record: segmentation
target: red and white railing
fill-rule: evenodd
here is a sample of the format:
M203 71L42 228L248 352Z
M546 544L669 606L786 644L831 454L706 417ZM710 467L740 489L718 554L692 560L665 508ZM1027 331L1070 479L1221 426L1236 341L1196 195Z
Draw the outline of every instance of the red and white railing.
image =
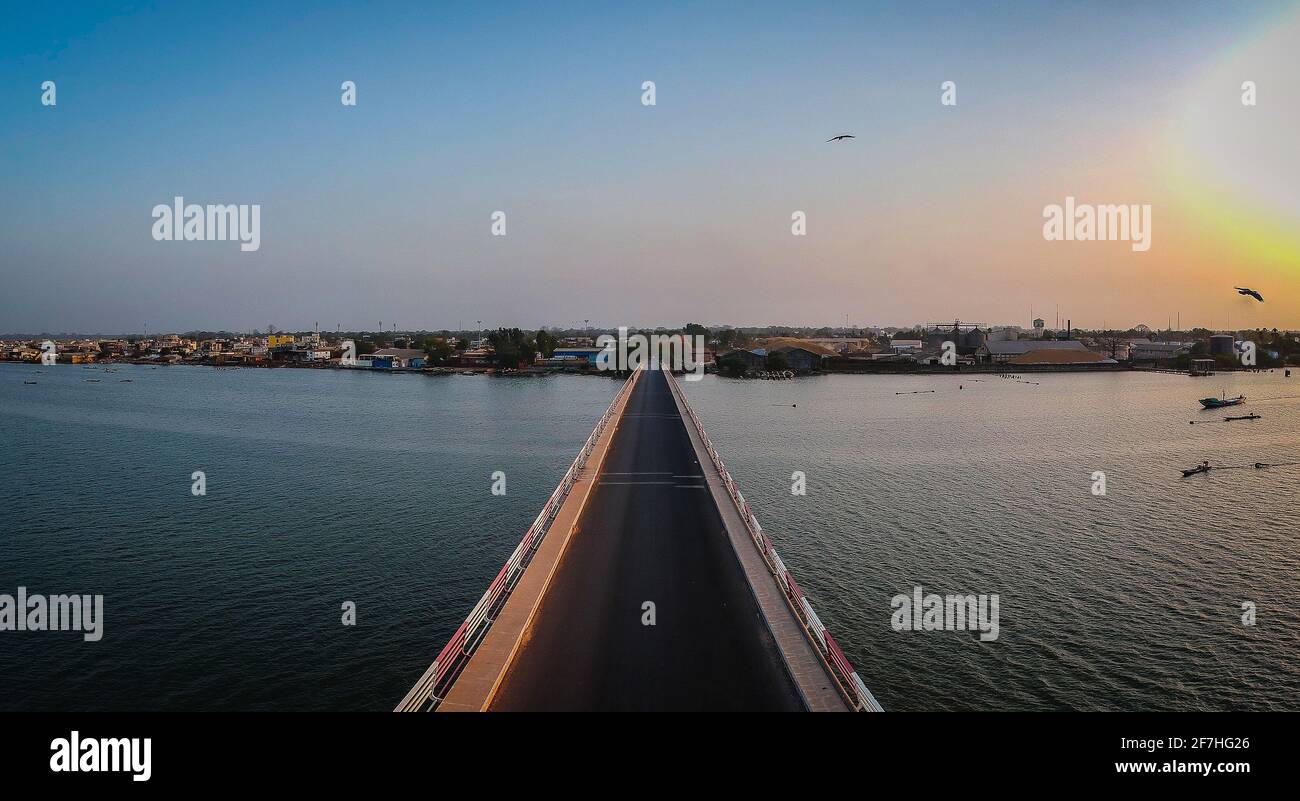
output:
M430 666L394 710L400 712L431 711L439 705L483 639L549 530L550 525L566 499L602 435L614 416L616 407L632 388L638 376L635 370L621 387L541 511L487 590Z
M770 538L762 528L710 440L699 418L691 407L670 371L664 371L670 385L686 410L723 482L751 537L783 591L789 605L828 665L844 693L857 711L884 711L847 659L778 555Z

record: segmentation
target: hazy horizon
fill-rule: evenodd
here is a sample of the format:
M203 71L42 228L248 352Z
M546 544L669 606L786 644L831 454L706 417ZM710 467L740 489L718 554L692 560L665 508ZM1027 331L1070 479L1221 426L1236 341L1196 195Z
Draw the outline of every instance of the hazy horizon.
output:
M951 320L1028 326L1032 315L1090 329L1164 326L1178 316L1184 329L1300 328L1300 163L1293 142L1300 115L1293 56L1300 42L1300 11L1294 2L1008 5L728 4L652 7L327 3L304 11L237 2L224 4L44 6L10 14L0 38L0 141L8 161L0 203L0 331L96 332L283 329L420 330L592 325L897 326ZM261 205L260 249L243 253L235 242L154 242L151 209L178 196L190 203ZM1071 196L1086 204L1151 204L1151 250L1135 253L1127 242L1051 242L1043 238L1043 208ZM491 236L491 214L507 212L508 235ZM940 105L942 82L956 82L957 106ZM1241 83L1257 83L1258 105L1243 107ZM356 82L357 105L339 103L343 81ZM807 236L790 234L795 210L807 214ZM57 106L42 105L42 82L57 84ZM656 82L656 105L642 105L643 81ZM1265 303L1236 295L1234 285L1259 289Z
M1018 323L987 323L983 321L929 321L903 325L864 324L847 326L833 323L800 325L779 323L743 325L692 320L678 323L653 323L643 326L630 326L629 331L681 330L689 323L698 323L712 330L731 329L744 330L769 329L853 331L890 330L906 331L933 326L950 326L957 322L964 326L977 324L988 330L1017 327L1024 331L1033 331L1031 326ZM43 336L74 338L125 338L206 333L240 335L267 335L268 325L245 328L218 327L208 328L184 327L143 331L83 331L71 330L53 331L0 332L0 340L15 340ZM602 325L592 321L588 327L580 321L576 326L545 323L532 326L505 322L490 326L484 324L481 328L448 326L399 328L394 332L391 328L340 328L342 334L380 334L384 335L433 334L443 331L458 333L516 328L526 331L538 330L571 331L589 330L594 333L617 330L618 324ZM1132 331L1136 326L1107 329L1084 327L1063 318L1056 327L1051 319L1045 320L1047 332L1066 331L1069 323L1075 332L1112 331ZM1149 326L1152 333L1187 333L1204 326L1175 327L1171 328ZM275 333L304 334L318 329L275 326ZM318 332L327 337L336 333L335 329L321 327ZM1253 328L1233 327L1232 331L1257 330ZM1220 332L1225 329L1207 329Z

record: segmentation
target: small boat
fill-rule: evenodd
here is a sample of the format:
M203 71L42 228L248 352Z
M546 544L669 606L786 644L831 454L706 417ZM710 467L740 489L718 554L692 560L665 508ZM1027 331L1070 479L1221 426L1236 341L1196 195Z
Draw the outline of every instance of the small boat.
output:
M119 383L133 383L133 379L121 379L120 378Z
M1260 415L1253 413L1240 416L1228 416L1224 417L1224 421L1250 420L1261 419Z
M1213 397L1200 399L1199 402L1207 409L1212 409L1238 405L1245 402L1246 399L1244 395L1233 398L1217 398Z
M37 384L37 380L24 380L23 384L28 385L33 385Z
M1195 468L1187 470L1181 470L1183 477L1187 477L1202 473L1208 473L1211 468L1207 462L1205 462Z
M101 379L84 379L85 384L86 383L100 383Z

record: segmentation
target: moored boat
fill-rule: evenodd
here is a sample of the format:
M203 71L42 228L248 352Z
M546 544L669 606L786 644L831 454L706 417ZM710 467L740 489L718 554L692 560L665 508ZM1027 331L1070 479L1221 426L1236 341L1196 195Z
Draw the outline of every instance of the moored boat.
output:
M1200 399L1199 402L1207 409L1213 409L1237 405L1245 402L1246 398L1242 395L1234 398L1219 398L1213 397Z

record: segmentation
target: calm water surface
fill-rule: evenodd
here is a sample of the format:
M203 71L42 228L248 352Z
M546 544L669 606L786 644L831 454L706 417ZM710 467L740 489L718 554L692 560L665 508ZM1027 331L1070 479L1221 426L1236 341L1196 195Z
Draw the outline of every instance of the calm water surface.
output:
M989 377L828 376L783 383L708 378L686 390L785 559L874 693L888 709L1300 709L1300 628L1295 500L1300 468L1233 470L1182 480L1177 469L1206 459L1227 465L1300 460L1300 399L1252 403L1262 421L1190 426L1189 419L1220 419L1194 402L1221 389L1258 398L1300 395L1300 381L1274 373L1196 379L1162 374L1042 375L1027 384ZM122 367L113 373L79 368L0 365L0 592L103 593L106 638L92 644L71 633L0 633L1 709L390 709L421 672L497 572L618 387L611 379L394 376L330 371ZM918 584L937 593L999 593L1001 636L988 644L969 633L892 631L890 599ZM342 602L357 603L358 626L340 625ZM194 470L207 472L207 496L189 494ZM789 494L794 470L807 473L808 495ZM494 470L507 473L507 496L489 494ZM1258 626L1240 624L1244 601L1257 604ZM1096 470L1106 472L1107 496L1090 493Z
M1300 461L1300 398L1246 404L1264 419L1196 426L1190 420L1222 420L1223 413L1203 412L1196 399L1221 393L1259 398L1300 396L1300 380L1278 372L1197 378L1155 373L1049 374L1027 377L1028 384L986 376L833 376L776 382L717 379L682 384L780 552L872 691L887 709L1121 709L1166 710L1300 709L1300 562L1296 504L1300 467L1230 470L1182 479L1179 470L1208 458L1213 464ZM971 633L893 631L890 598L917 585L938 593L998 593L1001 637L984 644ZM791 473L807 473L807 496L791 496ZM1242 626L1242 603L1256 603L1257 626ZM1093 471L1106 473L1106 496L1091 494Z
M0 633L1 709L391 709L430 662L504 563L618 388L617 381L601 377L494 378L483 376L434 377L335 371L130 367L110 373L73 366L0 366L0 477L0 592L89 593L105 595L105 637L96 644L70 633ZM191 496L191 473L206 472L207 496ZM341 625L342 602L356 602L357 626ZM506 472L507 495L491 495L491 473Z

